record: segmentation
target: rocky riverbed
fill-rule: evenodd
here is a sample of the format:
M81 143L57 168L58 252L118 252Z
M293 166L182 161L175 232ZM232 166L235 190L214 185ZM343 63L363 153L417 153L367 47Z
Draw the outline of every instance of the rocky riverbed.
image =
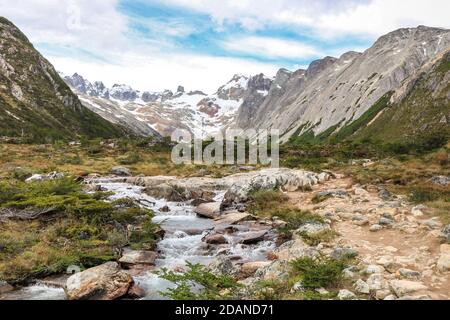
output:
M179 272L185 271L187 262L204 264L212 272L233 276L249 288L261 280L283 279L288 275L289 261L304 257L326 256L336 258L346 254L355 256L354 264L343 272L349 286L339 291L338 299L449 299L450 281L448 275L450 264L449 228L444 226L422 206L412 206L404 198L393 195L380 186L366 185L354 185L349 178L329 173L316 174L299 170L269 169L216 179L205 177L179 179L175 177L92 177L87 178L87 190L103 189L113 192L111 199L132 198L156 213L154 221L160 224L165 234L154 251L134 251L125 247L121 259L57 280L43 280L32 286L0 295L7 299L116 299L120 298L161 299L159 292L171 287L171 283L158 277L153 271L165 268ZM250 191L274 188L282 190L289 198L289 203L298 208L310 211L321 216L324 223L306 223L299 228L290 242L278 241L277 227L285 222L278 219L263 219L249 214L245 208ZM336 238L313 245L307 244L300 234L314 235L330 229L338 233ZM302 291L302 284L293 285L292 291ZM313 200L318 198L324 200L319 203Z

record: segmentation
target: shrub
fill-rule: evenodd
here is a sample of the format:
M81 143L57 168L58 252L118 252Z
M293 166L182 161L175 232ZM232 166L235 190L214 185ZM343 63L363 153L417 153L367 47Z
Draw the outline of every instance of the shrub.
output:
M302 285L305 289L312 290L322 288L334 288L340 286L343 278L342 274L343 270L349 265L345 260L336 260L325 258L321 258L316 260L311 258L301 258L296 260L291 263L292 267L292 272L294 276L297 276L301 279Z
M221 300L234 298L237 290L240 287L235 280L231 277L223 275L216 275L205 270L204 266L187 262L188 271L182 274L173 272L166 269L163 269L157 273L161 278L169 281L175 284L176 288L170 288L160 294L174 300Z
M249 211L255 214L266 214L269 210L273 210L273 208L279 208L280 204L284 204L289 198L279 190L256 190L250 194L250 202Z

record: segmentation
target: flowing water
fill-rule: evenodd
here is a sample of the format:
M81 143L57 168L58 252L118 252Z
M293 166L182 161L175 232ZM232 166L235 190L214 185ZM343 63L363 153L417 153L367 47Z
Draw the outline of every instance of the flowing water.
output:
M218 255L226 250L226 254L237 258L244 262L265 260L267 253L275 248L275 241L263 241L256 245L241 245L238 238L244 236L248 230L244 230L236 235L226 235L229 246L210 249L202 240L214 226L214 221L197 217L194 211L194 207L185 202L168 202L164 200L159 200L145 194L141 187L125 183L113 183L101 180L97 182L105 189L114 193L109 199L129 198L137 200L143 207L153 210L156 215L153 222L160 224L161 228L166 232L164 237L158 244L158 251L160 255L156 262L156 268L179 269L184 267L188 262L206 265L213 261ZM23 299L48 300L65 299L64 289L54 288L43 285L33 285L5 295L0 299L10 299L19 300ZM146 299L163 299L159 293L171 287L171 283L159 277L151 272L135 277L135 282L145 290L147 295ZM214 201L223 201L224 191L217 191ZM170 212L161 212L160 209L166 206L170 208Z

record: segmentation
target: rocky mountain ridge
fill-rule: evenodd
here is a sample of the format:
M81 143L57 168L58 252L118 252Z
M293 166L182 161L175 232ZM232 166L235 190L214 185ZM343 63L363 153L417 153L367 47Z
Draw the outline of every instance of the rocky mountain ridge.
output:
M363 53L349 52L338 58L327 57L313 62L307 70L298 70L292 73L283 70L279 71L267 96L261 104L255 108L246 108L244 103L238 112L236 127L242 129L256 128L261 129L279 129L283 135L284 142L292 136L312 135L317 136L321 134L330 135L351 124L362 117L385 96L389 95L389 104L400 103L408 94L420 76L441 60L450 49L450 30L420 26L417 28L400 29L382 37L370 48ZM449 117L449 101L446 100L440 116ZM441 79L448 82L448 78Z
M114 110L114 114L121 112L146 124L163 135L169 135L176 129L187 129L197 136L202 137L225 128L250 129L279 129L282 135L282 140L286 141L292 137L313 136L327 137L368 118L358 129L365 128L386 106L398 104L408 97L418 80L424 73L431 72L434 66L442 62L446 54L450 49L450 30L420 26L416 28L405 28L394 31L378 39L371 48L362 53L350 51L337 58L327 57L312 62L306 70L300 69L293 72L281 68L272 80L262 74L254 76L235 75L228 83L222 86L211 96L200 91L186 92L181 85L175 93L169 90L162 92L140 92L125 85L115 85L108 90L101 82L90 83L77 74L65 78L66 82L79 93L84 104L94 111L99 113L96 104L101 104L105 108ZM444 106L438 110L429 127L436 123L435 118L450 120L448 98L440 102ZM448 84L448 78L444 76L441 80ZM444 84L441 89L449 91Z
M162 92L138 91L126 85L115 85L111 88L106 88L104 84L99 81L92 83L77 73L72 76L65 76L63 80L77 92L83 104L109 121L121 124L131 128L142 127L143 124L167 136L177 129L184 129L189 131L197 137L205 137L233 124L239 108L244 102L248 105L256 99L258 105L267 95L273 81L262 74L253 77L237 74L233 76L231 80L221 87L213 94L209 95L199 90L186 92L184 86L179 86L176 93L166 89ZM143 129L138 132L145 135L147 130Z

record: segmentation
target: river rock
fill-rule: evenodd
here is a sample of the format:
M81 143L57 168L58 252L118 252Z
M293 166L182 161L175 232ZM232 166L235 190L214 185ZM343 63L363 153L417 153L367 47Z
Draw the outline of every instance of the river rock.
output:
M2 281L0 279L0 294L2 294L13 291L14 289L15 288L7 283L8 282Z
M145 297L146 295L145 289L140 286L136 284L133 284L129 290L127 295L131 298L134 299L140 299Z
M261 231L249 232L245 234L243 239L240 242L243 244L247 244L247 245L251 244L255 244L264 240L264 238L268 231L266 230Z
M171 211L169 207L169 206L166 205L159 209L160 212L167 213Z
M223 235L219 234L215 234L213 235L209 235L207 236L203 239L205 243L216 245L222 244L226 244L227 242L226 238Z
M219 217L221 213L221 203L219 202L212 202L210 203L204 203L195 208L194 211L198 216L205 218L214 219Z
M70 300L114 300L125 296L133 283L133 279L129 274L124 271L120 270L119 265L114 262L109 262L73 275L66 281L66 294Z
M154 265L157 256L156 252L139 250L140 251L129 250L131 251L125 251L125 252L121 258L119 259L119 263L124 267L129 267L135 265Z
M144 190L145 193L157 199L164 199L171 202L179 202L186 201L181 194L170 185L165 183L152 187L146 187Z
M439 259L437 263L437 267L439 271L443 272L450 271L450 245L448 244L442 244L440 248L440 255Z
M247 213L236 212L232 212L221 216L220 218L216 220L216 223L219 224L232 225L237 224L241 222L248 221L256 220L257 219L253 216Z
M131 176L131 172L128 168L120 166L116 166L112 168L110 172L115 175L119 176L123 176L127 177Z
M416 282L407 280L392 280L390 283L391 288L398 298L406 295L412 293L422 290L426 290L428 288L420 282Z

